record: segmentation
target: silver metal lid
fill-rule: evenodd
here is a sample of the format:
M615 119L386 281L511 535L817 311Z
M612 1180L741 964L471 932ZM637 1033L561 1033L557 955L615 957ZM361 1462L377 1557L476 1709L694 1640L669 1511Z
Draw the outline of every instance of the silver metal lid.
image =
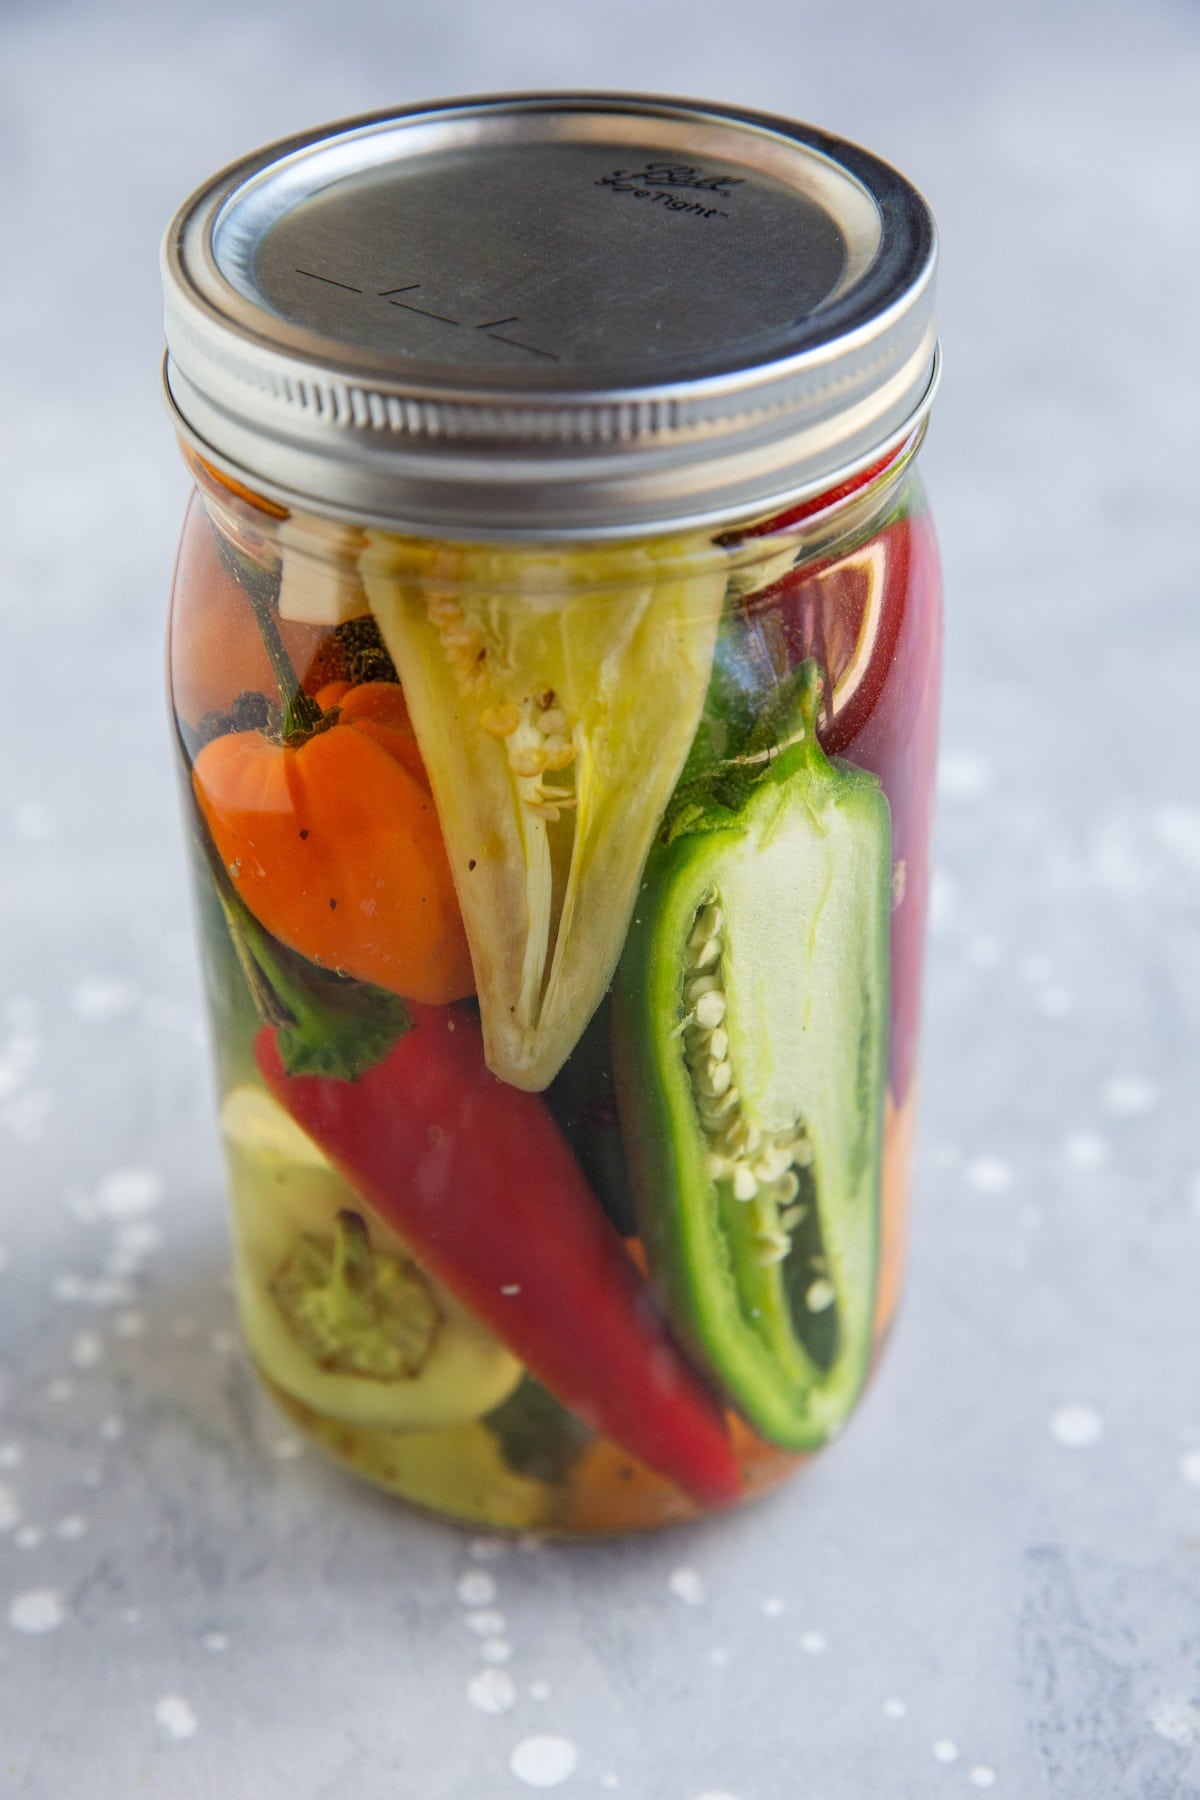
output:
M455 101L352 120L268 147L219 174L180 209L164 241L168 395L183 433L207 460L273 498L334 516L456 536L593 537L728 521L831 486L912 433L929 407L938 371L933 309L934 225L922 197L896 171L863 150L809 127L755 113L636 95L536 94Z

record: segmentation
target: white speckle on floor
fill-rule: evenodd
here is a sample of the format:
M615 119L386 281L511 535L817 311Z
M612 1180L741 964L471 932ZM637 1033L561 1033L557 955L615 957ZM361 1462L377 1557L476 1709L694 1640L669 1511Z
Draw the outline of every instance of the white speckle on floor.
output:
M673 1570L668 1579L668 1585L672 1593L679 1599L689 1605L701 1605L705 1598L705 1588L702 1578L696 1570L690 1567L682 1566Z
M81 1301L84 1296L86 1284L81 1276L72 1272L64 1272L54 1277L50 1285L50 1294L55 1301L65 1304L72 1304Z
M195 1735L199 1723L190 1704L182 1695L168 1694L159 1699L154 1710L155 1719L166 1735L174 1741L182 1741Z
M710 1650L710 1661L714 1667L722 1668L729 1665L729 1653L725 1648L718 1646Z
M10 1440L0 1445L0 1469L10 1471L20 1466L25 1461L25 1454L24 1447L19 1443Z
M1108 1158L1109 1148L1107 1141L1097 1133L1085 1130L1069 1132L1062 1141L1061 1152L1063 1160L1072 1167L1081 1170L1091 1170L1102 1166Z
M65 1597L59 1589L39 1588L19 1592L10 1603L9 1621L14 1630L27 1634L42 1634L58 1628L68 1616Z
M827 1647L827 1640L822 1632L809 1630L802 1634L800 1641L801 1647L807 1654L814 1655L823 1653Z
M202 1646L210 1652L216 1654L221 1653L229 1648L230 1640L228 1634L218 1631L211 1631L204 1634L201 1640Z
M608 1790L616 1790L620 1785L618 1776L613 1772L607 1772L600 1777L600 1786Z
M134 1339L144 1335L146 1323L144 1315L136 1310L129 1310L118 1315L114 1322L113 1328L116 1335L124 1339Z
M125 1428L123 1420L119 1416L109 1415L102 1420L99 1428L101 1436L107 1441L118 1441L124 1434Z
M137 994L129 982L120 977L100 974L84 977L76 984L71 997L71 1005L76 1015L87 1022L98 1023L125 1016L132 1011Z
M126 1609L123 1615L124 1622L128 1625L133 1626L137 1625L141 1620L142 1615L140 1607L131 1607Z
M883 1704L883 1712L886 1717L893 1720L903 1719L907 1713L907 1704L899 1698L892 1697L885 1700Z
M55 1403L62 1403L70 1399L75 1391L75 1385L71 1379L64 1377L58 1377L49 1383L46 1391L48 1399Z
M233 1354L238 1349L238 1339L235 1332L227 1328L220 1328L211 1334L209 1341L211 1350L218 1355L225 1356Z
M696 1798L698 1800L737 1800L737 1797L723 1790L706 1790Z
M550 1698L552 1693L551 1685L543 1680L536 1680L530 1683L529 1690L530 1697L537 1701L542 1702Z
M1104 1086L1103 1097L1110 1110L1120 1115L1129 1117L1142 1116L1153 1110L1158 1100L1157 1092L1152 1083L1138 1075L1126 1074L1112 1077Z
M1000 1158L992 1156L979 1156L970 1159L966 1164L963 1173L967 1184L980 1193L999 1194L1007 1191L1012 1186L1013 1172L1010 1164Z
M988 1789L994 1786L996 1781L995 1771L987 1765L974 1765L969 1772L968 1781L975 1787L979 1789Z
M1060 986L1051 985L1045 988L1038 995L1036 1001L1037 1010L1046 1018L1063 1018L1069 1016L1074 1006L1073 998L1068 990Z
M1104 1428L1103 1419L1098 1411L1089 1405L1078 1403L1069 1403L1057 1407L1050 1416L1049 1427L1052 1435L1061 1446L1073 1449L1091 1447L1101 1438Z
M172 1333L178 1340L189 1340L195 1337L198 1329L195 1319L186 1315L182 1315L175 1318L172 1323Z
M1200 1709L1184 1696L1164 1696L1152 1705L1146 1712L1147 1720L1158 1735L1177 1745L1186 1746L1200 1740Z
M1184 1454L1180 1461L1179 1468L1182 1479L1190 1485L1200 1487L1200 1449L1193 1449Z
M103 1341L97 1333L89 1331L78 1334L73 1341L70 1354L72 1363L78 1368L83 1369L95 1368L103 1357Z
M990 765L985 758L975 752L944 750L939 757L937 769L937 793L948 799L972 799L981 796L990 786L992 777Z
M96 1489L101 1486L103 1478L101 1468L93 1466L84 1470L80 1476L81 1484L90 1489Z
M480 1643L480 1656L483 1661L492 1665L500 1665L510 1661L513 1652L511 1643L503 1637L488 1637Z
M467 1686L467 1694L470 1701L479 1711L489 1714L500 1714L506 1712L514 1705L517 1695L516 1687L511 1677L501 1669L489 1667L473 1676Z
M300 1457L305 1447L303 1441L299 1437L285 1436L275 1440L270 1447L271 1455L278 1460L290 1460Z
M936 1741L932 1747L933 1757L940 1763L947 1765L954 1763L958 1758L960 1753L956 1744L951 1740L943 1738Z
M496 1538L479 1537L472 1540L469 1546L469 1554L474 1560L482 1562L496 1560L502 1557L507 1547L503 1539Z
M39 1526L29 1525L20 1528L15 1534L14 1542L21 1550L28 1550L40 1547L44 1540L44 1531Z
M18 1495L9 1483L0 1481L0 1532L6 1532L16 1528L22 1516L21 1506Z
M500 1611L491 1609L469 1611L463 1620L470 1630L481 1636L501 1635L506 1629L506 1618Z
M485 1571L478 1570L465 1573L459 1578L456 1588L457 1596L463 1605L474 1608L487 1607L495 1600L497 1593L497 1585L495 1579Z
M137 1218L154 1209L161 1203L163 1192L161 1178L153 1170L143 1167L127 1167L113 1170L100 1181L95 1194L95 1205L100 1216L115 1220L127 1220Z
M511 1754L509 1766L513 1775L530 1786L545 1789L557 1786L569 1778L577 1766L578 1757L575 1745L564 1737L535 1734L520 1741Z
M762 1611L765 1616L775 1618L782 1616L785 1611L785 1602L780 1596L770 1596L762 1602Z
M55 1535L66 1541L78 1540L84 1536L88 1529L87 1521L82 1515L72 1514L64 1517L58 1521L54 1527Z
M17 805L12 811L11 822L15 834L27 842L44 842L54 836L58 822L57 815L51 807L39 800L28 800Z

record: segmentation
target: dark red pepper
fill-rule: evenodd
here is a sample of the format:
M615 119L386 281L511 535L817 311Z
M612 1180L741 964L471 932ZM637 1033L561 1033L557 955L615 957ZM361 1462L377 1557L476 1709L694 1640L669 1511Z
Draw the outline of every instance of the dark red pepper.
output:
M863 582L877 578L882 588L875 601L877 620L869 661L851 696L818 722L818 737L828 756L841 756L879 776L892 812L893 853L902 883L891 923L891 1005L890 1086L897 1105L905 1101L915 1065L928 891L933 790L936 767L941 635L941 593L937 547L930 516L920 511L901 516L878 533L869 546L876 560L876 576L867 577L861 545L847 556L799 566L746 603L755 615L779 617L791 667L813 657L824 668L830 661L829 633L843 621L855 635L863 608Z
M884 604L900 613L877 689L864 695L865 717L856 707L835 725L826 749L878 775L890 803L893 825L893 857L903 867L902 884L891 918L891 1091L898 1106L906 1100L915 1068L929 888L934 791L936 775L942 624L941 574L936 539L930 515L920 511L896 522L882 534L889 592Z
M478 1021L467 1009L410 1006L413 1023L384 1058L354 1081L285 1073L272 1027L263 1029L256 1042L257 1063L268 1088L374 1211L400 1234L420 1262L519 1356L534 1376L590 1425L708 1506L732 1502L742 1487L720 1406L668 1335L655 1303L615 1229L606 1218L540 1098L502 1084L486 1067Z

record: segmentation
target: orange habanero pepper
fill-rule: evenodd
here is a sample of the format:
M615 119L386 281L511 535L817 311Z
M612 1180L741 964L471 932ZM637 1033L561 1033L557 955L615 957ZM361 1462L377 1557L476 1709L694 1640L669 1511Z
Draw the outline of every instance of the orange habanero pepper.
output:
M390 683L368 683L344 693L335 708L321 714L311 731L297 731L279 741L255 730L218 736L201 749L193 766L193 787L218 853L244 903L267 930L307 959L419 1002L441 1005L474 992L472 968L449 864L401 691Z

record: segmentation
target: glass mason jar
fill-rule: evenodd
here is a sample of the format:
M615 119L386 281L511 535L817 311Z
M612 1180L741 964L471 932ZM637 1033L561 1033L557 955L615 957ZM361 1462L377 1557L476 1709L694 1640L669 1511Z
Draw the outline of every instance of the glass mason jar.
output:
M941 615L936 549L914 465L937 372L930 301L933 228L914 190L867 154L786 122L670 102L538 95L466 103L341 126L258 154L192 197L167 237L168 390L195 483L174 583L169 666L215 1043L239 1311L248 1349L269 1392L303 1432L357 1472L414 1502L476 1525L571 1532L639 1527L723 1507L772 1486L846 1423L895 1312L903 1253L936 731Z

